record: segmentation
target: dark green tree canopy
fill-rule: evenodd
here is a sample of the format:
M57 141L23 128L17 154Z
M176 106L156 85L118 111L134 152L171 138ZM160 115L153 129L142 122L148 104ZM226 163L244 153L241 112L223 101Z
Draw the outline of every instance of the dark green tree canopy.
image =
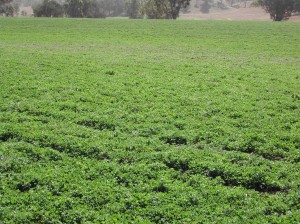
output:
M169 13L172 19L176 19L179 15L180 9L185 8L190 4L190 0L168 0L170 9Z
M141 18L143 17L142 6L143 2L140 0L127 0L125 4L126 13L129 18L134 19Z
M66 13L68 16L77 18L84 17L83 10L84 1L80 0L67 0L65 5Z
M78 17L78 18L82 17L95 18L104 18L107 16L120 16L125 10L125 0L66 0L65 7L66 12L67 16L72 17Z
M83 2L83 7L82 14L83 12L83 17L92 18L105 18L106 16L105 11L103 7L103 2L95 0L88 0Z
M299 5L300 0L258 0L257 3L260 6L265 9L265 11L269 13L273 21L278 21L287 20L292 14L293 13L299 11L300 7Z
M148 18L153 19L176 19L179 15L180 10L187 7L190 3L190 0L145 0L144 5L144 13Z
M33 9L34 16L39 17L61 17L64 15L64 11L63 6L54 0L44 0L42 4L36 5Z
M3 15L9 16L13 16L18 12L19 8L19 4L17 2L13 2L13 0L0 0L0 16Z

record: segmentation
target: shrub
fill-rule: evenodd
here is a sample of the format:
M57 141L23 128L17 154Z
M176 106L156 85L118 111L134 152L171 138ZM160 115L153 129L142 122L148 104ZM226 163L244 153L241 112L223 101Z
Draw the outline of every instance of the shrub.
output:
M43 3L38 5L33 8L34 16L37 17L63 17L64 13L64 10L62 5L53 0L44 0Z

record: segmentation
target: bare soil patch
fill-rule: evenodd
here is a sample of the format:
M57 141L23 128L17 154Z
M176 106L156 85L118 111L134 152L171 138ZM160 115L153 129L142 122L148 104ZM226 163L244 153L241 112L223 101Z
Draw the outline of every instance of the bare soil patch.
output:
M267 13L261 8L247 7L249 8L239 8L217 9L212 9L209 14L208 12L207 14L201 13L199 9L194 9L189 13L179 15L181 19L190 19L209 20L207 19L214 20L244 20L265 21L272 21L270 18L269 14ZM299 15L297 16L293 16L288 20L291 21L300 21L300 17Z

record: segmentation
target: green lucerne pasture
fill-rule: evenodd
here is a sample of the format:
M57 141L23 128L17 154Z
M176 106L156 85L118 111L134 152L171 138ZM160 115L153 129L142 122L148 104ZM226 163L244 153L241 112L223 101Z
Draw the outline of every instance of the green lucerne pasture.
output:
M25 19L1 18L0 24L0 219L3 223L300 223L300 23L243 22L239 21L189 21L61 19Z

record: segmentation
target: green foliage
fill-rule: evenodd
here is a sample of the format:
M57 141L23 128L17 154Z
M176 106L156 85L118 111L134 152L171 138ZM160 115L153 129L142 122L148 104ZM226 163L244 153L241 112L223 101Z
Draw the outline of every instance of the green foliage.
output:
M92 18L105 18L106 16L105 12L102 6L103 2L102 2L95 0L85 0L83 3L83 17Z
M142 8L143 1L141 0L127 0L126 3L126 14L127 14L129 18L134 19L142 18L143 17Z
M0 221L5 223L243 223L248 219L253 223L297 223L300 219L300 142L299 131L300 103L299 23L286 23L218 21L115 20L27 18L2 18L0 38L0 101Z
M168 3L167 1L151 0L147 0L144 4L143 10L148 19L167 19L169 18L168 7Z
M187 7L189 5L190 1L191 0L146 0L144 1L143 10L144 14L150 19L176 19L179 15L180 10Z
M65 9L66 7L66 14L71 17L76 18L84 17L84 13L83 10L86 0L66 0ZM86 5L88 5L87 3Z
M104 2L103 1L95 0L67 0L65 6L67 15L70 17L77 18L83 17L88 18L105 18L106 16L103 6Z
M62 17L64 14L64 10L62 5L53 0L44 0L42 4L38 5L36 5L33 9L34 16L39 17Z
M78 18L82 17L87 18L104 18L108 16L118 16L123 14L125 9L125 4L124 0L67 0L65 4L66 12L69 17L73 17Z
M274 21L279 21L286 20L293 14L291 13L298 11L299 13L299 0L257 0L257 4L263 7L264 8L266 12L268 12L273 20Z
M3 15L12 17L18 12L19 8L19 4L14 2L11 0L0 0L0 15Z

